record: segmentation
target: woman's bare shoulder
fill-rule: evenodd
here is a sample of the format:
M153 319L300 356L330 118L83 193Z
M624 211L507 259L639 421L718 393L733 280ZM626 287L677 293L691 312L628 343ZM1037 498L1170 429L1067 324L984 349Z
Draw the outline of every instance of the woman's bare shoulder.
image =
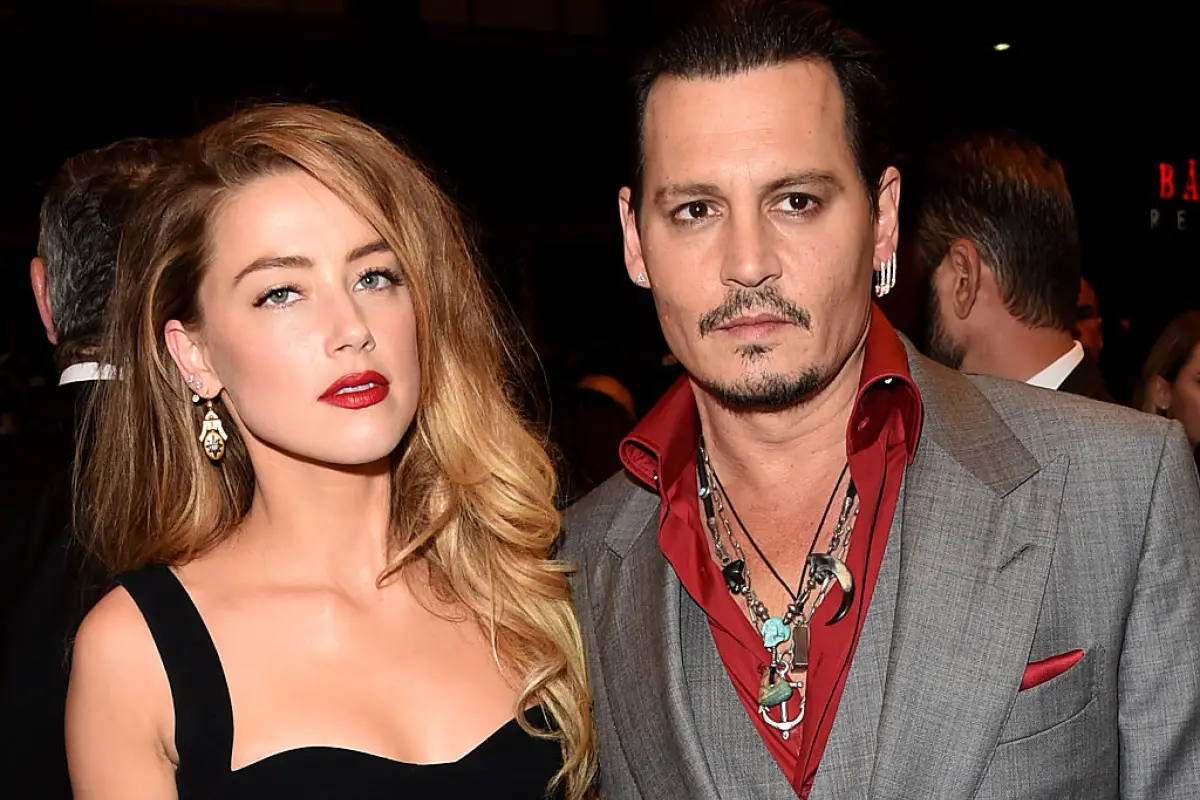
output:
M73 662L91 669L105 670L111 668L128 675L129 671L142 672L160 663L156 646L140 610L130 594L122 587L118 586L106 594L86 616L76 635L73 650Z
M132 596L122 587L108 593L88 614L75 637L66 712L66 744L72 783L76 797L101 800L128 796L165 797L173 796L173 719L169 684L153 638Z
M100 714L110 705L132 722L153 726L155 735L159 735L172 719L170 686L155 641L135 601L123 587L117 587L104 596L86 616L77 633L72 650L70 692Z

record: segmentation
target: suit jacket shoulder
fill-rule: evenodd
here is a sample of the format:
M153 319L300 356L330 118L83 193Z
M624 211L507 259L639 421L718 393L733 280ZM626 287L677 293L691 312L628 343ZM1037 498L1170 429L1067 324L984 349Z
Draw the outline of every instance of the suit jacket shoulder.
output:
M1135 468L1135 461L1151 468L1160 454L1163 438L1183 430L1169 420L1080 394L1042 389L1021 383L986 377L972 377L972 381L1022 443L1043 463L1064 453L1093 461L1123 463L1126 470Z
M910 350L910 369L921 394L925 412L922 439L934 439L951 457L976 461L967 465L988 472L987 460L997 455L990 449L1012 436L1040 466L1066 454L1075 466L1106 462L1126 465L1116 475L1142 467L1152 470L1161 452L1164 437L1182 433L1181 427L1170 421L1114 404L1067 392L1050 390L989 376L970 376L948 369Z
M571 506L565 514L563 534L560 543L559 557L569 561L582 561L606 545L619 548L629 545L659 507L658 496L642 485L626 471L621 470Z

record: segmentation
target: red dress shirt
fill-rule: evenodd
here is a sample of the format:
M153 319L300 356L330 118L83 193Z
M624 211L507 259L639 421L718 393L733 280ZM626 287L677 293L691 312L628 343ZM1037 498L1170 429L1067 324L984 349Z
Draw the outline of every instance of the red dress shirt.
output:
M842 591L835 582L811 618L810 663L806 675L806 710L804 720L787 741L759 717L757 698L761 674L770 660L760 637L736 599L728 593L720 568L709 553L708 532L699 513L695 467L700 427L693 393L686 377L678 380L621 445L621 460L634 476L660 493L663 502L659 530L660 547L687 591L707 615L718 652L742 702L770 750L800 798L807 798L831 729L884 554L906 464L911 463L920 433L922 410L920 395L910 376L905 349L884 315L876 306L868 331L858 393L847 431L847 450L850 473L859 493L859 513L852 534L846 561L857 585L854 600L845 618L832 626L825 627L842 602Z

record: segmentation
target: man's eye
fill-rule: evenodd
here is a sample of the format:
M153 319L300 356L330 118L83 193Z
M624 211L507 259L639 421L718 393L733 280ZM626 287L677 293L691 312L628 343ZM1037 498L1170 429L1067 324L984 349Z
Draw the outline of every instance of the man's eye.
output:
M789 194L781 201L780 206L781 210L794 214L805 214L810 213L816 210L817 204L816 198L805 194Z
M676 216L681 219L691 221L699 220L710 216L711 209L708 204L702 201L693 201L680 208Z

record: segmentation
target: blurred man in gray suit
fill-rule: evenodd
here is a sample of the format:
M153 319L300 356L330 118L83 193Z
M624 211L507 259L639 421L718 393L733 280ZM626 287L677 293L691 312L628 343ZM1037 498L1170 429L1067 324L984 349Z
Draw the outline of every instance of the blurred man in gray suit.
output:
M641 169L619 198L629 276L652 292L666 339L687 372L621 445L625 469L568 512L563 557L579 565L573 584L594 688L605 800L816 798L823 800L1060 800L1064 798L1194 798L1200 783L1200 489L1183 433L1173 422L996 378L969 378L919 356L872 303L895 283L900 176L889 161L884 95L866 44L820 9L783 0L706 12L651 53L638 77Z

